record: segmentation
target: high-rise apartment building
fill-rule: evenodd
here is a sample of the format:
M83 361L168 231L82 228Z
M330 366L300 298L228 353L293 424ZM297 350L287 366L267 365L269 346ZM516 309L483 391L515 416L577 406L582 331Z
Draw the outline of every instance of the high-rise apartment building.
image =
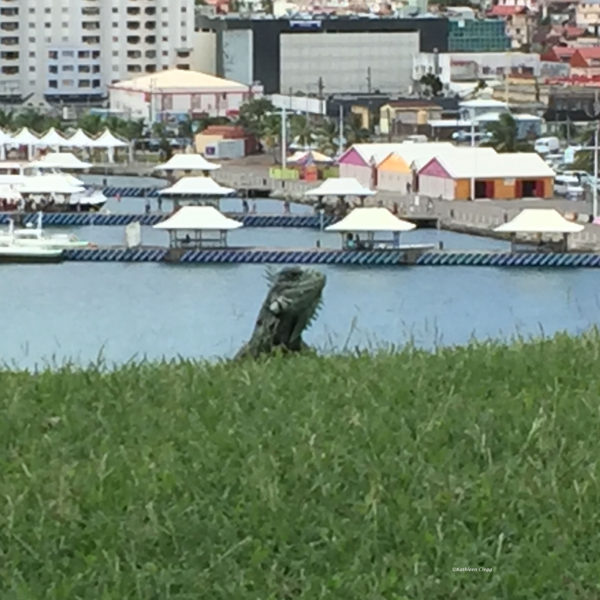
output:
M44 100L69 103L97 99L105 96L110 83L173 67L186 68L190 67L194 26L194 0L0 0L0 102L40 102Z

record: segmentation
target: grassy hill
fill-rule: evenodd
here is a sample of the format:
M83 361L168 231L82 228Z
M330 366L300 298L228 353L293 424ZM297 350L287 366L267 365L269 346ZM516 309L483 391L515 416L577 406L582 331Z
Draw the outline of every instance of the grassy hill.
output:
M409 348L398 353L360 356L275 358L255 363L206 365L189 363L127 365L111 373L95 369L37 373L0 373L0 596L3 600L248 599L270 600L336 598L347 600L518 598L599 598L599 529L600 335L593 333L580 338L559 337L533 344L477 345L430 354Z

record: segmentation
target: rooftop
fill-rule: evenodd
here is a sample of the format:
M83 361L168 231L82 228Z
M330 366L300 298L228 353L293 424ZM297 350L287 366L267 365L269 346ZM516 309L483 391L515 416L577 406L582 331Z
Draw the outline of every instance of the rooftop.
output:
M582 231L584 226L567 220L558 212L554 209L523 209L518 215L511 220L495 228L494 231L500 232L521 233L573 233Z
M464 152L441 155L434 158L451 177L459 179L469 178L473 176L477 178L533 178L554 177L555 173L537 153L493 153L471 152L467 147ZM483 149L479 147L478 151Z
M321 185L305 192L304 196L356 196L361 197L374 195L376 192L364 187L354 178L328 178Z
M221 186L216 182L208 177L196 176L198 177L184 177L180 179L172 186L160 190L159 194L167 196L189 196L187 197L201 196L216 197L225 196L235 193L234 189Z
M416 225L410 222L400 219L391 213L388 208L376 207L361 207L353 209L346 217L336 223L325 228L326 231L337 232L400 232L409 231L415 229Z
M177 90L214 90L248 92L249 87L244 84L200 72L180 69L170 69L115 83L109 86L114 89L120 88L150 93L154 91Z
M223 231L237 229L244 225L240 222L227 217L212 206L187 206L181 208L173 215L164 221L153 226L155 229L172 230L203 231Z

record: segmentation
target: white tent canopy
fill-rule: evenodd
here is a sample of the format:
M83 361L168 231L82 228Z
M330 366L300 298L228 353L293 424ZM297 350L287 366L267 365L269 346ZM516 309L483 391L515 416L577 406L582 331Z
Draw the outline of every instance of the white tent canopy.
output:
M17 133L12 136L11 140L12 144L17 145L31 146L36 144L39 142L39 138L34 134L26 127L24 127Z
M201 171L206 171L219 169L221 165L209 162L200 154L175 154L165 163L154 167L154 170L173 171L181 170L186 171L192 171L196 170Z
M22 197L20 193L10 185L0 185L0 199L12 202L16 202L21 201Z
M66 141L63 135L58 132L55 128L51 128L38 140L34 144L35 146L40 147L59 147L65 145Z
M328 178L319 187L306 191L304 196L353 196L362 197L375 195L376 192L364 187L354 178Z
M35 194L49 194L53 193L60 194L73 194L83 192L85 187L75 178L63 175L53 174L49 175L43 175L26 177L24 183L17 188L20 193Z
M118 138L112 134L107 127L100 136L92 140L90 147L99 148L109 148L129 147L129 143L125 141Z
M234 189L221 186L213 180L207 177L197 176L199 177L184 177L177 181L173 186L160 190L159 194L167 196L206 196L213 197L230 195L236 191Z
M8 144L12 143L12 137L7 133L0 129L0 145Z
M584 225L571 222L564 218L559 212L554 209L523 209L518 215L511 220L495 228L494 231L498 232L517 233L574 233L583 231Z
M71 153L49 153L38 160L31 163L31 166L41 168L39 169L48 168L71 170L86 169L90 168L93 164L82 161L77 157Z
M173 215L166 220L153 226L157 229L176 231L181 230L194 231L222 231L238 229L244 225L241 222L228 218L212 206L187 206L181 208Z
M295 163L299 163L312 160L313 162L320 163L332 163L333 159L317 151L313 150L306 150L304 151L297 151L291 156L287 158L287 163L290 164Z
M410 222L400 219L391 213L387 208L379 207L362 207L353 209L346 217L336 223L325 228L326 231L337 232L403 232L415 229L416 225Z
M94 139L86 133L80 128L71 136L66 140L65 146L84 148L92 147L94 144Z

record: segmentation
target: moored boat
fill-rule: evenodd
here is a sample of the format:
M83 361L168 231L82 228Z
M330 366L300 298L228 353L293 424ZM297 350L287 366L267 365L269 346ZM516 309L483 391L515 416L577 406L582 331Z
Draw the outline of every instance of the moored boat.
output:
M63 258L63 250L58 248L33 247L19 246L11 244L0 245L0 263L52 263L61 262Z
M0 245L11 245L17 247L44 248L63 250L64 249L84 248L91 247L90 243L80 239L73 234L48 234L43 231L42 224L43 213L39 212L36 227L15 228L13 219L9 219L9 226L7 231L0 232Z

